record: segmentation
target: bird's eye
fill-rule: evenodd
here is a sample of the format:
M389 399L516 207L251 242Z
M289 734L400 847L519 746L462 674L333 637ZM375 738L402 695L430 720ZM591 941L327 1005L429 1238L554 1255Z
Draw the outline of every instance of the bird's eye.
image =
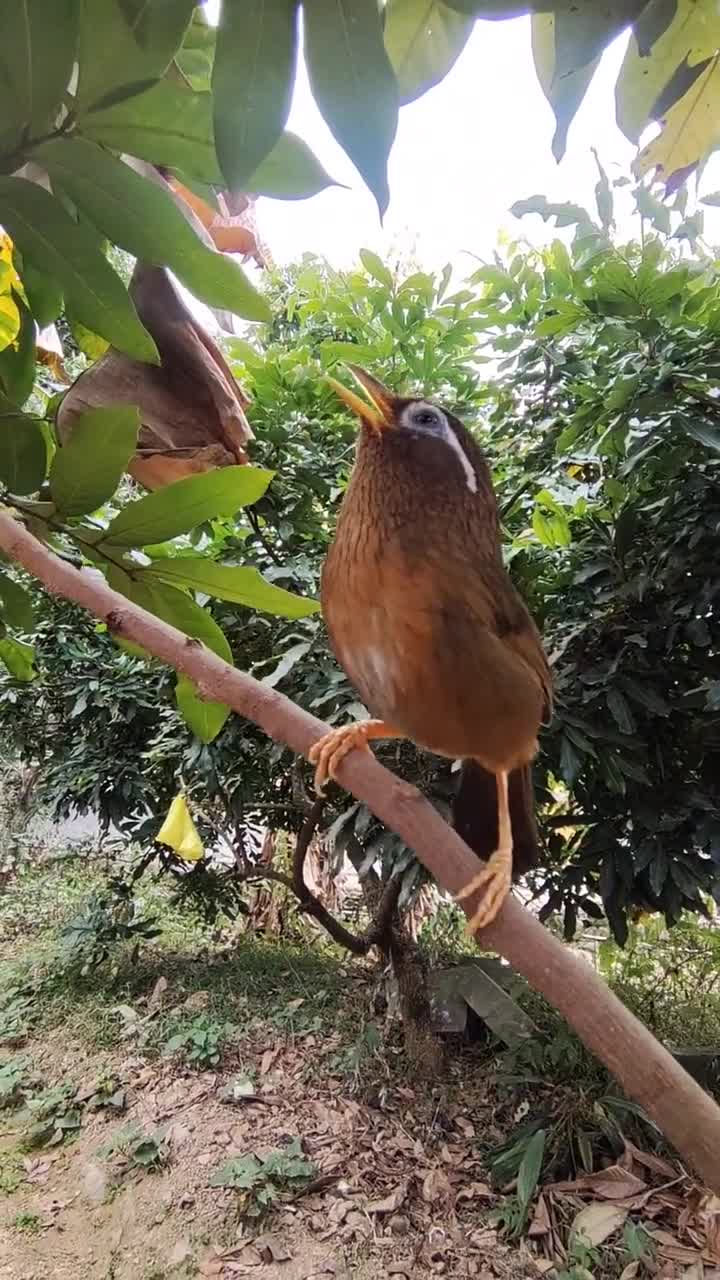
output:
M440 419L438 414L432 410L424 409L414 411L412 418L412 425L424 428L432 428L440 425Z

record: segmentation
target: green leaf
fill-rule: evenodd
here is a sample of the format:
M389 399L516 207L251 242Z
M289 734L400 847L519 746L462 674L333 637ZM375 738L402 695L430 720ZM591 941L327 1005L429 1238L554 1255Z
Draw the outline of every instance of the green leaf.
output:
M200 641L226 662L233 664L232 652L224 634L207 610L198 605L190 596L172 586L144 577L138 581L123 570L109 568L107 574L108 582L116 590L146 610L182 631L185 635ZM205 743L212 741L228 718L231 709L223 704L201 698L191 681L179 674L176 685L176 698L179 710L195 734Z
M552 143L552 151L556 160L560 161L565 153L568 129L574 118L600 61L599 56L562 76L558 69L557 33L561 15L551 14L539 14L532 17L532 49L535 67L541 87L555 115L556 128Z
M52 497L60 513L66 516L78 516L95 511L113 496L135 450L140 423L139 412L135 406L122 405L111 408L98 408L85 412L74 421L69 442L57 450L50 470L49 483Z
M267 582L255 568L224 565L202 556L192 557L163 558L142 571L144 576L161 579L167 582L193 589L215 597L284 617L305 617L317 612L320 607L318 601L305 599Z
M393 290L393 278L391 273L381 260L378 255L367 249L361 249L359 255L362 263L369 275L389 290Z
M187 477L128 505L112 520L103 542L117 546L140 547L165 541L187 533L208 519L234 516L239 509L258 500L266 490L273 472L249 466L233 466Z
M535 195L526 199L517 201L512 205L510 211L515 217L520 218L528 214L537 213L546 221L554 217L556 227L563 227L578 224L582 227L589 228L593 225L587 211L577 205L566 202L559 203L549 202L544 195Z
M237 263L206 246L197 236L168 192L95 144L85 139L60 138L36 148L35 155L51 176L54 186L59 185L76 205L107 237L142 261L169 267L196 296L211 306L230 310L247 319L270 321L270 310Z
M382 217L389 201L387 162L397 128L398 110L397 83L384 46L380 13L372 0L305 0L303 9L304 19L305 57L314 98L332 133L351 159L377 200Z
M212 119L212 94L196 93L185 87L166 81L161 82L135 97L89 115L82 121L81 131L84 136L112 149L123 152L189 175L204 183L223 185L223 178L216 155Z
M36 184L18 177L0 177L0 220L23 255L27 254L37 266L59 282L68 301L88 328L100 334L124 353L142 361L158 362L159 358L154 342L142 325L123 283L100 252L96 238L72 220L58 200Z
M216 28L209 24L202 9L196 8L190 25L185 35L182 47L176 55L175 62L194 90L205 92L210 91L216 39Z
M606 695L607 705L618 727L622 733L631 734L635 732L636 726L628 704L621 692L614 688L610 688Z
M248 180L247 188L256 194L278 199L307 199L332 185L339 185L327 173L307 144L290 131L283 133L272 150Z
M678 415L676 421L681 425L684 432L706 447L720 453L720 432L706 425L698 419L694 420Z
M414 100L442 81L452 68L466 44L474 25L474 19L458 13L441 0L388 0L384 16L384 43L396 76L403 104Z
M534 1196L539 1180L545 1148L545 1131L541 1128L533 1134L528 1143L518 1171L517 1182L517 1196L523 1210L527 1210Z
M37 492L45 478L47 463L47 454L45 442L39 423L34 419L21 413L8 401L0 398L0 480L12 494L25 495Z
M122 93L136 92L142 87L163 77L182 42L194 10L196 0L105 0L84 0L80 34L79 78L76 96L78 114L94 104L110 100Z
M22 263L21 277L32 314L39 328L44 328L53 323L61 313L63 306L62 291L56 281L43 272L38 270L31 261L27 260Z
M14 403L19 407L25 404L32 392L36 373L36 330L33 318L25 305L18 300L20 327L16 343L0 351L0 390Z
M229 188L233 190L254 190L247 181L280 139L289 113L297 59L299 0L224 0L218 28L212 82L216 147L219 160Z
M35 679L37 673L33 665L34 649L31 645L25 644L10 636L6 636L0 639L0 659L16 679L24 683L28 683Z
M662 94L665 111L688 88L687 82L679 79L677 97L667 100L666 91L681 68L685 75L715 53L720 45L720 16L715 6L699 3L695 0L676 0L672 20L648 48L643 24L638 23L631 35L615 87L617 124L631 142L637 144L644 129L658 114L658 103ZM647 9L668 11L670 7L661 0L654 0Z
M79 0L4 0L2 16L2 37L0 41L0 136L3 140L3 150L10 149L24 129L31 136L39 134L52 125L70 80L76 56L79 24Z
M32 631L34 624L34 608L30 595L21 585L4 573L0 573L0 597L2 618L11 626L26 633Z

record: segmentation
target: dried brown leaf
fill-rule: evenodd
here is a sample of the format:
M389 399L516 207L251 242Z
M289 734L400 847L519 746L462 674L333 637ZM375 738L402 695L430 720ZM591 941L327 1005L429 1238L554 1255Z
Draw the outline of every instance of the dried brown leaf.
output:
M403 1182L394 1188L395 1189L382 1199L372 1201L365 1206L366 1212L378 1214L387 1214L396 1212L404 1203L407 1193L407 1183Z
M570 1231L570 1239L579 1238L584 1243L593 1247L601 1244L625 1224L628 1214L627 1209L601 1201L594 1201L578 1212L573 1221Z

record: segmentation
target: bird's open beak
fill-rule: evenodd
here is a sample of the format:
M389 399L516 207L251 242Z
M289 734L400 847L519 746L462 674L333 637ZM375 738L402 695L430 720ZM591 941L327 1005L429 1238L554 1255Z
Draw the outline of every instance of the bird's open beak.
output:
M342 401L368 426L377 433L394 425L394 408L397 398L375 378L360 367L349 363L347 368L369 397L371 404L362 399L353 391L332 377L326 378Z

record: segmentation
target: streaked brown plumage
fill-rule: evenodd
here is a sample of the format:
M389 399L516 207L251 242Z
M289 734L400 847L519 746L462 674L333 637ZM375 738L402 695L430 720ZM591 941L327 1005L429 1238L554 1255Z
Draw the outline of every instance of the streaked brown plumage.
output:
M476 443L460 421L430 403L394 396L363 370L351 369L372 400L372 407L337 382L336 390L362 420L357 456L321 581L323 610L335 654L376 720L336 729L313 748L317 785L322 785L348 751L378 737L407 737L434 753L465 761L454 817L460 833L488 863L461 896L486 883L489 887L470 927L480 928L494 917L510 887L514 846L516 874L534 862L537 848L530 771L540 725L551 704L551 678L538 632L502 564L497 508L489 468Z

